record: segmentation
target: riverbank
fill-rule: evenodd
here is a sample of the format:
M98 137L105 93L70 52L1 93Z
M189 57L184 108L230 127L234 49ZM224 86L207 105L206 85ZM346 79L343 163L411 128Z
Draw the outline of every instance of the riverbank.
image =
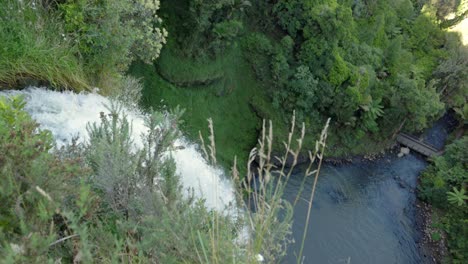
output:
M419 242L419 247L423 248L427 250L432 253L431 260L432 258L433 263L447 263L450 256L447 245L447 236L444 232L440 232L440 230L434 227L434 220L433 222L434 211L433 207L429 204L417 198L416 207L416 215L417 227L422 236ZM434 236L435 233L440 234L440 236ZM418 185L420 184L418 181Z
M377 152L372 153L351 155L352 156L338 157L328 156L328 149L325 149L325 153L323 163L328 165L335 166L351 164L356 163L369 163L393 154L397 155L401 150L400 145L395 142L389 143L387 147ZM309 158L308 154L303 150L297 157L297 165L306 164L309 162ZM286 167L291 167L293 164L293 158L290 154L286 162ZM282 165L276 160L272 162L276 166ZM280 152L274 152L273 156L280 156Z

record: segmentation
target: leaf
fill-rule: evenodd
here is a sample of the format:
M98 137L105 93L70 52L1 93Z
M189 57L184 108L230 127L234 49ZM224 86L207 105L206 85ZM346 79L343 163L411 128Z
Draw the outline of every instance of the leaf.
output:
M468 200L468 196L466 195L465 194L465 189L462 187L460 191L455 187L453 187L453 192L447 192L447 198L450 203L456 205L461 206L465 204L465 200Z

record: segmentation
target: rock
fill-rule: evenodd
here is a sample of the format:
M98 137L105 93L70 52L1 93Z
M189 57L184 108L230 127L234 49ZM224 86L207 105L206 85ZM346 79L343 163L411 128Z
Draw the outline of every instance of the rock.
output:
M405 189L406 187L404 182L400 180L399 182L398 180L398 184L400 188Z
M404 156L404 153L401 152L400 153L399 152L397 156L399 157L397 158L400 158Z
M404 155L408 155L410 153L410 149L405 147L403 147L400 149L400 153L402 153Z

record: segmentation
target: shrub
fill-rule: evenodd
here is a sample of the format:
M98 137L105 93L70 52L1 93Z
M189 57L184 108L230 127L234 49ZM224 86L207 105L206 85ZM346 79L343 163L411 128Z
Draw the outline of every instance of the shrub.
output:
M102 82L109 75L118 78L121 72L125 71L133 60L139 59L147 63L152 63L159 55L162 45L166 42L167 32L159 26L162 21L158 16L159 0L140 0L136 1L114 0L97 1L87 0L69 0L59 6L66 31L66 35L78 44L78 57L83 59L88 68L90 75L98 75L94 83L103 88L107 88L113 84Z
M467 172L468 164L467 152L468 140L466 136L461 139L456 141L448 146L444 155L434 159L434 165L430 166L423 174L421 178L422 183L420 190L420 196L439 207L444 208L448 208L447 192L451 192L453 188L463 188L468 180Z
M273 46L270 41L265 35L259 33L255 33L250 35L244 40L243 45L246 51L246 58L252 66L253 69L258 79L262 81L266 81L271 79L270 66L270 61L269 56L273 55Z
M75 181L78 175L82 177L87 175L87 171L81 167L79 158L66 158L62 159L48 152L53 146L53 140L51 134L47 131L38 130L37 125L23 109L24 103L20 98L6 99L0 97L0 175L0 201L2 205L0 212L0 256L6 263L45 262L54 255L48 256L53 243L65 230L66 221L61 216L61 209L65 209L65 204L60 205L60 201L68 201L78 196L77 185Z

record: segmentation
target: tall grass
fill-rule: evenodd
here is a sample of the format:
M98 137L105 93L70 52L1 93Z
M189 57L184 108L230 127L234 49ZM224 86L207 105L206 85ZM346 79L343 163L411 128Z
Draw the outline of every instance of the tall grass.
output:
M296 122L294 114L287 140L283 142L284 152L281 157L273 156L273 126L271 120L267 128L265 120L263 122L261 136L258 141L258 147L251 150L247 164L247 175L241 176L237 167L237 160L235 159L231 172L238 189L238 199L240 207L244 209L247 234L243 246L248 259L257 261L261 259L269 263L278 263L286 253L288 245L293 242L290 237L291 233L292 218L295 205L301 196L307 177L314 176L314 182L311 190L304 233L297 259L298 264L303 262L302 256L316 187L326 145L327 134L330 120L328 120L320 136L316 143L314 151L309 151L309 165L304 174L304 178L295 199L293 204L283 199L283 195L301 152L305 135L305 126L302 122L299 136L294 140L296 132ZM208 255L205 247L198 249L203 252L204 259L200 258L200 262L208 261L214 263L223 263L216 254L218 238L215 234L221 225L215 216L212 221L212 236L211 244L213 248L210 252L215 255ZM208 149L201 135L202 149L206 159L215 165L216 161L215 157L216 149L214 141L213 126L211 119L208 119L208 125L210 132ZM279 166L274 166L273 160L279 161ZM292 158L292 164L287 166L289 158ZM256 160L257 166L252 165Z
M80 91L88 88L87 82L80 63L76 57L77 50L72 42L66 39L57 16L52 12L46 13L42 6L31 1L0 0L0 85L10 87L16 87L23 82L30 80L39 80L58 88L72 89Z

